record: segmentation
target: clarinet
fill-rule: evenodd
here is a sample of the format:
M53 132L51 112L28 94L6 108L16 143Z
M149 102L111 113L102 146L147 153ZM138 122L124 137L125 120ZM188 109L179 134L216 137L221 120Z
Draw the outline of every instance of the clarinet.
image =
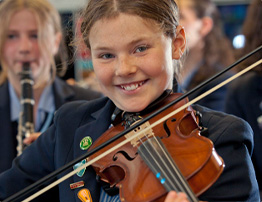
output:
M23 151L26 147L26 146L23 142L24 138L29 137L31 133L35 133L34 132L33 109L35 101L34 102L33 93L33 86L34 82L32 78L31 72L30 63L24 63L22 69L20 82L21 86L21 91L20 104L21 108L19 116L18 132L17 139L18 143L17 148L17 156L19 156Z

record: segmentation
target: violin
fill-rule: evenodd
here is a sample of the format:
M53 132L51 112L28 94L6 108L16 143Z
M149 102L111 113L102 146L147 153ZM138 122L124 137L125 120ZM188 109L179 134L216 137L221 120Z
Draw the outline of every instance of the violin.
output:
M190 201L194 202L199 200L195 198L208 189L217 179L223 171L224 163L222 159L216 152L211 141L207 138L200 135L201 129L198 123L198 119L195 115L195 111L190 106L169 118L157 126L151 128L150 124L160 119L176 109L184 105L188 102L187 98L184 99L133 130L113 143L105 147L95 154L88 158L88 161L100 155L129 137L135 136L140 131L144 131L139 135L110 154L92 164L92 166L101 180L110 184L111 187L118 186L121 201L131 201L135 202L154 201L163 201L167 192L172 190L181 191L186 193ZM92 149L104 143L131 125L129 121L124 120L104 133L100 138L96 140L90 149ZM143 114L143 116L134 116L130 118L136 123L144 116L148 116L158 109L166 105L182 95L177 93L170 95L151 109L149 113Z

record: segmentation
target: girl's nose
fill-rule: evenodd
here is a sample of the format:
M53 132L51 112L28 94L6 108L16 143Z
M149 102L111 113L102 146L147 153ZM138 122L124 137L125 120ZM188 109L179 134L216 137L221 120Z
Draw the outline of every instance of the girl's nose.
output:
M132 60L132 57L126 56L122 56L120 57L119 58L119 59L116 64L115 73L116 76L127 76L133 74L137 71L137 66L135 64L134 57Z
M29 53L32 47L32 43L28 37L21 37L19 44L19 49L20 53L25 54L25 53Z

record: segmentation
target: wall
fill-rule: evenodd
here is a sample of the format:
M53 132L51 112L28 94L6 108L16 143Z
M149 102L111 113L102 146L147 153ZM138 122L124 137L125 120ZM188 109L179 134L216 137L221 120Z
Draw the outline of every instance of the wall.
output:
M60 12L75 11L79 9L84 7L88 1L89 0L49 0Z
M88 1L89 0L49 0L50 2L54 4L54 5L59 11L63 12L70 11L74 11L84 7ZM219 5L236 4L247 4L251 1L249 0L211 0L213 1L217 4Z

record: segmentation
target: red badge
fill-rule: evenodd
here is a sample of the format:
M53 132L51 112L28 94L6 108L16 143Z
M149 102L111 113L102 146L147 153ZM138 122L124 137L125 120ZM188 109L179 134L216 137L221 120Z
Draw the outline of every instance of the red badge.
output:
M80 181L75 183L70 184L70 188L73 189L80 188L78 187L83 187L84 185L84 181Z

